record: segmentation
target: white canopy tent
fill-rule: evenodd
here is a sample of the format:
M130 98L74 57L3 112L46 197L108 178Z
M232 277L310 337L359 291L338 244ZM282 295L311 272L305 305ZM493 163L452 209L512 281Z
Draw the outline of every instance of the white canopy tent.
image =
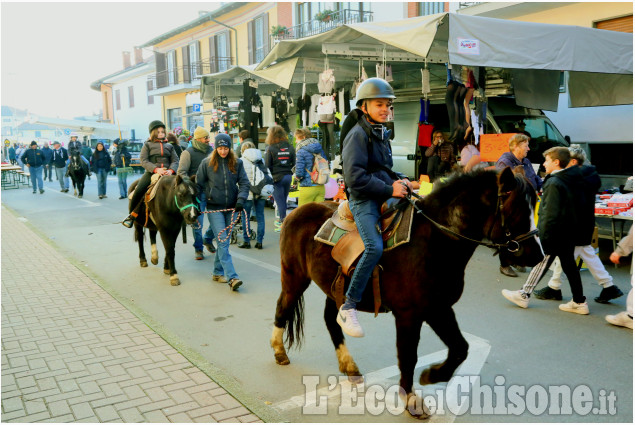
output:
M444 13L389 22L348 24L318 35L297 40L281 40L254 70L258 72L276 67L277 73L284 69L295 69L297 62L293 63L288 59L307 58L322 58L330 56L417 63L420 68L423 62L508 69L518 79L536 82L531 88L536 93L524 93L525 98L548 97L551 105L559 94L554 89L562 71L569 71L568 90L572 107L632 104L633 80L633 35L629 34L574 26L533 23ZM541 107L534 104L525 106ZM520 95L516 93L520 105ZM535 99L526 99L531 103Z

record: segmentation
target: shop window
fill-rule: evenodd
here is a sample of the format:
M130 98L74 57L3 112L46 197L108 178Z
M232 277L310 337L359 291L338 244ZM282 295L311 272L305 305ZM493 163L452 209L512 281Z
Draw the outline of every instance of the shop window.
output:
M193 134L196 127L204 127L204 120L203 115L191 115L187 117L187 129L191 132L189 133ZM187 114L193 113L194 111L193 106L188 106L186 109Z
M173 108L167 110L167 113L169 129L171 132L174 128L183 126L182 125L182 108Z
M128 89L129 103L129 107L132 108L134 107L134 88L133 86L129 86Z

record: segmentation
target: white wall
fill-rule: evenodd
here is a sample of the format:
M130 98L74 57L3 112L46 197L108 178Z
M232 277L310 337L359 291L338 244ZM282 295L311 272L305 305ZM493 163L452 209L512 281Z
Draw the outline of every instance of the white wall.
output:
M370 2L370 7L373 14L373 22L381 22L392 21L407 18L407 11L401 2Z
M114 124L118 124L121 126L122 136L126 139L131 137L131 130L135 129L135 138L144 140L149 137L148 124L154 120L161 119L162 115L161 104L162 100L160 96L154 96L154 104L148 105L147 88L147 78L153 71L145 73L117 83L113 83ZM129 85L134 87L134 107L130 108L128 89ZM121 109L117 111L115 91L120 89Z

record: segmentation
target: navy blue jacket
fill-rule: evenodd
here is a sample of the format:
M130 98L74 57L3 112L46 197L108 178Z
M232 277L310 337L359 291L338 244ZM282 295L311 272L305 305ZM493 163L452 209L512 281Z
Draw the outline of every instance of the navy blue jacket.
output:
M99 169L104 169L108 171L111 167L111 158L109 153L108 153L105 148L101 151L96 149L93 153L92 157L90 159L91 168L95 171Z
M44 156L44 164L46 165L50 164L53 156L53 150L49 147L45 147L41 150Z
M312 139L307 139L308 144L305 145L296 150L296 166L295 177L300 183L300 187L309 187L314 185L309 174L312 170L314 161L314 154L319 154L326 159L326 155L320 143L316 140L311 138ZM303 139L298 145L302 144L304 141Z
M379 202L384 202L392 196L393 190L392 185L395 180L385 169L378 169L384 167L391 169L393 165L392 154L389 137L390 132L382 126L371 127L366 118L362 117L360 121L350 130L343 142L342 158L344 179L353 200L373 199ZM362 125L370 127L370 141ZM372 142L372 148L368 144Z
M228 159L219 157L218 160L218 170L215 172L209 160L203 160L198 169L196 176L196 182L206 195L208 209L212 210L234 208L238 200L243 204L247 199L249 194L250 184L241 159L237 159L236 172L232 173L228 166Z
M114 150L112 155L115 166L117 168L130 167L131 155L125 146L119 146L118 149ZM123 163L125 159L125 164ZM123 160L122 158L123 155Z
M57 168L61 168L65 167L69 158L68 153L66 149L62 147L59 148L61 149L57 150L53 149L52 165L53 164Z
M41 167L44 163L44 155L40 149L34 149L28 148L21 157L21 161L25 164L27 164L33 167Z
M520 162L513 153L509 152L505 152L498 160L496 164L496 169L501 170L508 166L512 168L522 164L525 174L526 178L528 179L534 188L534 189L539 190L542 186L543 182L539 176L537 176L529 159L525 158Z

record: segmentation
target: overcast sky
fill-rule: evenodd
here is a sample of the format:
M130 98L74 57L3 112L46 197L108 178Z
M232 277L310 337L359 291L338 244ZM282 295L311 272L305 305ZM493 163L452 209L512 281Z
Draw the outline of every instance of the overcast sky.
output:
M54 2L9 2L1 0L1 105L24 109L38 115L71 119L76 116L96 114L101 108L101 95L90 87L91 83L123 68L122 51L130 51L132 64L134 60L133 46L142 44L168 31L197 18L199 10L211 11L219 7L221 3L211 2L194 2L182 3L153 1L132 3L116 2L101 3L91 2L60 3ZM144 58L149 57L152 53L144 48Z

